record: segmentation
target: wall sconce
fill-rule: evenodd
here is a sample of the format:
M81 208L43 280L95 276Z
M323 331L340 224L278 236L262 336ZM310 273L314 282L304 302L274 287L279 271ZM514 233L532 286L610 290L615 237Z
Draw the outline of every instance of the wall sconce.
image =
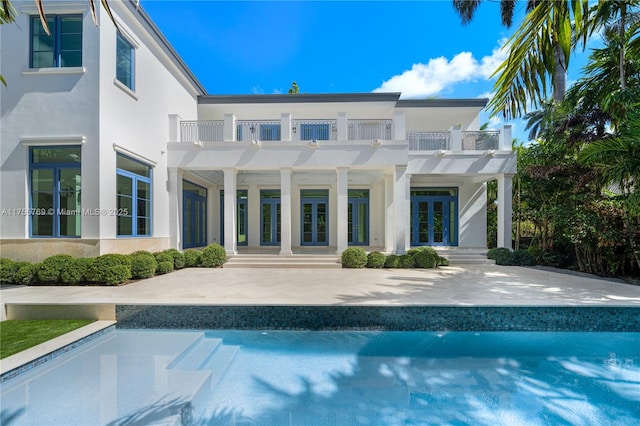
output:
M297 127L293 126L295 127L292 127L292 133L294 133L294 135L297 131Z

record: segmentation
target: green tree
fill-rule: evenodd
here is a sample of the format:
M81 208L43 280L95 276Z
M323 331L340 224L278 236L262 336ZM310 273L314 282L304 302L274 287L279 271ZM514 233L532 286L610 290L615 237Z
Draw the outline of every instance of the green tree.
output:
M297 81L292 81L291 86L288 91L288 94L299 94L299 88L296 82Z

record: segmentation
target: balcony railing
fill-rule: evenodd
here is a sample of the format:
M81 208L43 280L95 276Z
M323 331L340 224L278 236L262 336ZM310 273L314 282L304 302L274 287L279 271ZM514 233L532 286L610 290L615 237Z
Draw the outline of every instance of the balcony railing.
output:
M292 120L292 132L291 139L294 141L304 141L337 140L337 127L336 120Z
M450 133L443 131L438 132L420 131L408 131L406 136L409 148L409 150L418 151L423 151L450 150Z
M482 151L499 149L499 142L500 132L496 130L488 130L484 131L462 131L462 150L478 150Z
M219 121L182 121L180 124L180 140L183 141L195 142L200 141L200 142L223 141L223 126L224 122L221 120Z
M236 121L236 141L251 142L252 140L261 141L277 141L281 140L281 125L280 121Z
M392 130L393 124L392 120L348 120L348 140L392 140L393 131Z

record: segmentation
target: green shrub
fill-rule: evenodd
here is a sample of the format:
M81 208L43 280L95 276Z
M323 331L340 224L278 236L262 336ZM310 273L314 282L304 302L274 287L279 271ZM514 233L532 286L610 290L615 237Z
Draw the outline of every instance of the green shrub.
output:
M383 253L376 251L372 251L374 252L370 252L367 256L367 262L366 267L371 268L383 268L385 263L386 257Z
M536 264L536 260L534 256L526 250L522 249L513 251L510 265L527 266L532 266Z
M346 268L362 268L366 266L367 262L367 255L364 249L360 247L349 247L342 252L341 259L342 266Z
M180 269L184 268L185 264L185 259L183 253L182 253L176 249L168 249L163 252L172 256L172 258L174 265L174 269Z
M171 254L164 252L157 252L153 254L158 264L162 262L172 262L173 264L173 257Z
M185 265L185 267L195 267L199 266L201 257L201 251L196 249L189 249L184 251Z
M0 258L0 284L14 284L14 276L17 270L16 262L12 260L5 258Z
M154 256L150 253L138 252L129 255L131 262L131 274L132 278L136 279L140 279L149 278L155 275L158 264Z
M75 258L66 264L63 268L60 275L61 282L67 284L77 284L85 280L85 276L88 270L95 260L92 258Z
M39 281L45 283L61 283L61 273L63 269L68 263L72 262L74 258L69 255L62 254L48 257L40 264L37 274Z
M399 256L392 254L388 256L387 255L384 266L386 268L398 268L399 266Z
M398 263L398 267L406 269L408 268L412 268L414 265L414 258L412 255L408 254L403 254L399 256Z
M86 279L91 282L95 282L104 284L113 285L124 282L131 278L131 260L128 255L118 254L105 254L96 258L93 263L88 269L86 275Z
M449 260L443 257L439 256L438 257L438 266L449 266Z
M212 243L201 251L201 265L205 267L218 267L222 265L226 260L226 253L223 247L216 243Z
M511 260L512 255L512 251L507 248L493 248L488 251L487 256L490 259L495 260L497 265L509 265Z
M168 273L173 271L174 269L174 265L172 261L163 261L158 263L156 273L160 275Z
M419 248L412 248L407 251L407 254L414 256L419 253L423 251L423 248L421 247Z
M13 283L21 285L29 285L35 282L36 275L39 265L28 262L15 262L17 268L13 278Z
M437 267L438 263L439 257L435 251L427 250L421 250L420 252L414 255L414 266L417 268L433 268Z
M154 253L153 253L149 251L144 250L140 250L129 254L129 256L136 255L145 255L154 256Z

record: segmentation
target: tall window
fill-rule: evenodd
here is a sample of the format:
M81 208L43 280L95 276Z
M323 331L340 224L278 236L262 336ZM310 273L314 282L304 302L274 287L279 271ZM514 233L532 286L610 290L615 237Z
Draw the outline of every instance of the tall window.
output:
M31 237L80 237L81 213L81 147L31 147L30 152L30 171L31 199L30 211Z
M151 236L152 210L151 206L152 198L152 172L151 167L118 153L117 158L117 174L116 178L117 192L117 236Z
M82 15L49 15L46 20L51 34L47 35L38 16L32 16L30 22L31 43L30 44L30 68L36 68L59 67L78 67L82 66Z
M135 51L133 45L124 37L119 32L117 35L116 64L116 79L130 89L134 91L134 53Z

